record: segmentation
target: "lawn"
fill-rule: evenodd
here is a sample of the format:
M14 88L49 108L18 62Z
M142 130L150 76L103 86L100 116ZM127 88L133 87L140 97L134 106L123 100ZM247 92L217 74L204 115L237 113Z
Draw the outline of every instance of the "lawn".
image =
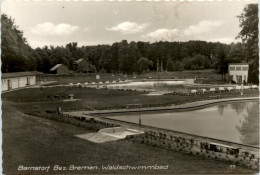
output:
M89 88L67 87L52 87L48 88L31 88L19 90L2 94L2 100L5 101L12 102L21 110L25 112L32 110L41 112L47 110L54 110L58 107L61 107L63 111L77 110L81 110L87 106L96 109L108 109L125 108L126 105L131 104L141 104L145 107L154 106L163 106L172 104L176 104L200 100L209 99L207 98L213 94L209 94L190 96L172 95L150 96L144 95L147 93L131 91L111 90ZM58 96L60 97L69 95L70 94L74 94L74 98L79 100L66 102L61 99L48 99L47 96ZM231 97L241 97L240 92L234 92L230 93L217 93L224 98ZM258 96L258 90L245 90L243 96Z

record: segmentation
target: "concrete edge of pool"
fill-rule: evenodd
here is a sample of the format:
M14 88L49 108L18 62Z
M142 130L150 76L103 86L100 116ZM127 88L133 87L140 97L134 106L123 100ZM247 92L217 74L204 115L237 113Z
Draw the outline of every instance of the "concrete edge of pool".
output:
M124 109L110 110L90 111L65 112L63 112L63 113L73 117L74 116L82 117L87 119L94 118L97 120L107 121L114 122L119 122L119 125L129 125L133 126L134 125L138 126L138 130L140 126L138 124L114 119L108 118L105 117L106 114L111 114L132 113L139 112L137 113L144 112L154 112L171 111L175 111L182 110L184 111L201 109L206 107L220 103L233 102L242 101L240 100L246 101L259 100L259 97L247 97L245 98L232 98L224 99L210 100L202 101L203 103L202 105L200 100L198 105L197 102L195 102L184 104L185 106L180 107L176 105L177 106L159 107L155 107L152 109L148 108L132 109ZM210 138L208 137L195 135L183 132L176 131L167 129L159 128L143 125L141 126L144 127L148 127L149 129L156 128L154 129L159 129L167 131L171 131L177 133L187 135L194 137L199 137L205 139L211 139L214 141L220 141L220 142L233 144L240 145L245 145L243 146L259 149L260 147L260 146L255 146L237 143L223 140L219 139ZM103 117L98 115L104 115Z
M65 112L62 113L67 114L70 116L77 116L82 117L88 119L93 118L101 120L108 120L112 122L120 122L120 124L131 125L137 125L139 128L139 125L135 123L125 121L121 121L116 119L106 118L107 113L108 114L125 114L130 113L151 112L165 112L170 111L172 112L189 111L201 109L217 104L221 103L225 103L243 101L252 101L259 100L259 97L248 97L244 98L237 98L221 99L213 100L199 101L199 105L195 102L185 104L183 104L187 106L180 105L164 107L155 107L152 109L148 108L132 109L123 109L111 110L89 111ZM245 146L259 149L260 147L260 146L247 145L245 144L237 143L224 140L201 136L173 130L160 128L144 125L142 125L142 127L146 127L159 129L169 131L175 132L181 134L187 135L204 138L205 139L212 139L216 141L220 141L239 145L243 145ZM203 102L203 104L200 103ZM181 106L183 107L178 107Z
M160 107L153 107L129 109L117 109L107 110L87 111L77 111L80 113L84 115L88 115L98 117L97 115L103 115L115 113L121 114L120 113L145 112L153 112L170 111L174 112L175 111L187 111L200 109L205 108L212 105L219 104L217 103L235 102L243 100L244 101L248 101L259 100L259 97L247 97L243 98L231 98L221 99L209 100L199 101L188 103L183 104L179 105ZM69 112L63 112L66 113L71 113Z

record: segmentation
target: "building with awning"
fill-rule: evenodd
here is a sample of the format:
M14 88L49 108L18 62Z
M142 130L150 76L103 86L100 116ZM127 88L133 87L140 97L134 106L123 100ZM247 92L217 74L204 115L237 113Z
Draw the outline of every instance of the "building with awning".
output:
M234 82L238 84L247 83L248 81L248 75L249 65L246 63L231 63L233 64L229 64L228 70L229 76L229 80Z

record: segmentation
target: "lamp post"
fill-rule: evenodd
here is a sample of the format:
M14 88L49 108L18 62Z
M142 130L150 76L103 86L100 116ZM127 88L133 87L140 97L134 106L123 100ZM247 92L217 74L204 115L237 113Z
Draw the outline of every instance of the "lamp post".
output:
M98 73L96 76L96 80L101 80L100 79L100 75ZM97 90L99 87L99 82L97 81Z
M141 119L140 108L140 104L139 107L139 127L141 128L142 123Z
M243 95L243 87L244 89L243 84L243 74L241 80L242 80L241 85L241 95Z

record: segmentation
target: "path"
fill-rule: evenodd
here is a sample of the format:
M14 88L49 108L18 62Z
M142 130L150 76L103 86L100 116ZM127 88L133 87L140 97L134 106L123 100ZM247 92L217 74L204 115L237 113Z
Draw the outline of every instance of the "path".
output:
M122 109L104 110L100 110L84 111L80 111L64 112L62 113L76 116L82 116L82 115L86 117L89 115L96 114L115 113L130 112L156 111L165 110L188 110L201 108L206 107L209 105L216 104L216 103L233 101L250 100L256 100L260 98L258 97L243 97L239 98L231 98L221 99L207 100L199 101L188 103L178 105L174 105L161 107L152 107L146 108Z

